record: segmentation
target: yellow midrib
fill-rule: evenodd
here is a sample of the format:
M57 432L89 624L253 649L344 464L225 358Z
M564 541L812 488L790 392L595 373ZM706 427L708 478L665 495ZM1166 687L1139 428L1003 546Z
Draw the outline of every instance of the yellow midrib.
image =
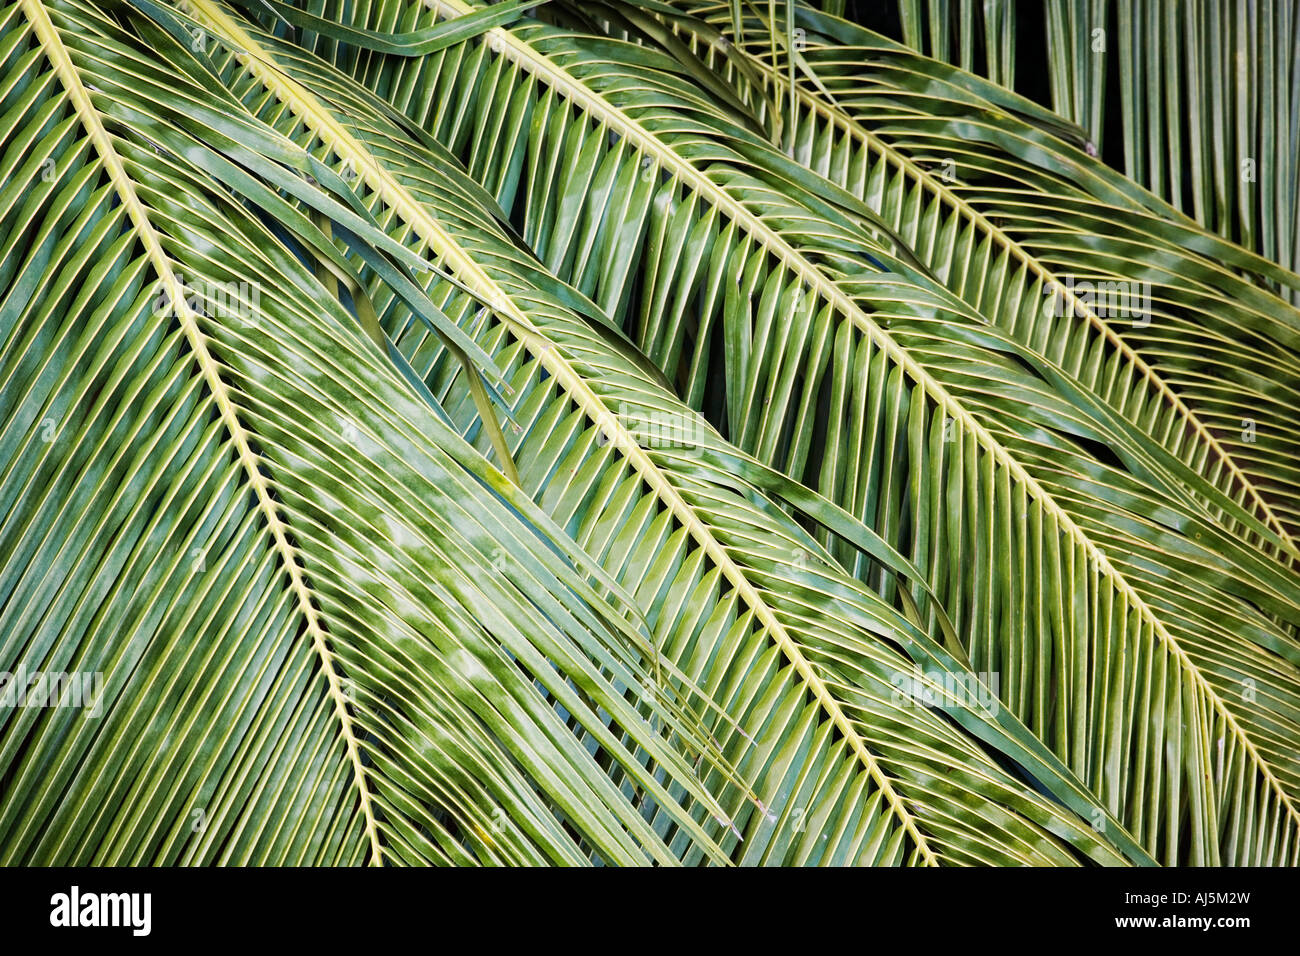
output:
M807 106L833 123L837 122L879 154L925 185L928 190L975 224L1015 257L1039 279L1052 285L1072 303L1074 314L1081 315L1106 338L1193 429L1202 442L1209 447L1251 497L1258 512L1278 535L1290 557L1300 558L1300 553L1293 538L1252 482L1218 441L1181 398L1107 322L1058 280L1051 271L981 212L918 165L859 123L836 103L827 103L798 84L794 84L796 95ZM748 59L767 74L777 86L789 87L788 79L745 48L735 47Z
M172 306L246 473L270 528L276 549L290 577L290 585L321 663L330 695L343 728L343 733L365 820L365 827L375 865L382 861L379 837L355 733L324 631L280 517L243 426L214 359L165 250L95 108L75 66L41 0L19 0L46 55L64 87L84 128L95 146L149 260L168 293Z
M513 331L594 422L614 423L616 446L748 603L868 771L929 866L939 862L889 778L864 744L859 732L815 672L785 628L722 545L588 385L499 285L472 259L408 191L342 126L314 95L266 59L253 53L261 44L208 0L187 0L208 27L248 54L243 65L269 90L294 110L296 116L352 168L449 268L474 294L514 325Z

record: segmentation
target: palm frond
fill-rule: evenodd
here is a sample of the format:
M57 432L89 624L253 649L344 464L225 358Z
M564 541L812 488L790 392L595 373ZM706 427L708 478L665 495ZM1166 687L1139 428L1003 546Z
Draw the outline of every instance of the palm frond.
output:
M1211 223L1205 201L1228 193L1200 166L1169 203L1095 159L1102 87L1080 26L1113 5L1062 0L1048 8L1057 114L942 59L1013 82L1018 18L1012 4L902 3L905 46L799 2L438 0L11 0L0 12L0 861L50 863L1145 865L1300 863L1300 441L1299 276L1230 240L1279 251L1291 222L1258 230L1254 198ZM1126 133L1175 158L1189 153L1135 116L1143 58L1166 53L1172 9L1118 4ZM1290 120L1260 124L1254 92L1229 109L1212 97L1200 132L1274 154ZM1281 50L1256 27L1293 18L1272 6L1189 46L1188 69L1231 48ZM1114 284L1148 290L1134 323L1112 315L1091 294ZM1187 22L1213 28L1225 4L1189 6ZM30 672L33 701L9 705ZM1198 225L1177 202L1191 188Z
M728 9L704 2L690 11L708 19L672 18L706 67L724 72L738 50L748 68L734 75L758 110L795 96L795 112L782 124L782 137L797 159L867 204L946 286L986 320L1047 357L1133 425L1255 515L1282 543L1270 545L1215 507L1209 509L1227 530L1279 553L1288 564L1295 557L1296 439L1291 412L1300 382L1293 377L1300 313L1275 296L1260 291L1224 264L1256 269L1257 282L1279 278L1300 289L1300 280L1207 234L1161 218L1109 188L1116 177L1083 155L1060 164L1061 142L1044 166L1041 135L999 105L978 99L956 74L944 80L918 58L860 30L851 46L814 32L815 16L800 18L800 50L781 49L774 68L765 45L765 24L757 18L739 27L754 43L738 42ZM799 81L791 88L783 64L793 57Z
M672 62L653 50L605 41L598 48L570 32L526 21L418 61L324 43L317 46L464 158L470 171L496 195L546 264L612 314L629 314L631 334L692 404L700 404L705 377L723 375L727 401L711 412L741 448L816 488L880 533L920 568L962 637L973 665L1002 673L1007 703L1107 804L1152 854L1168 862L1289 859L1296 845L1296 646L1288 631L1299 608L1293 576L1233 543L1184 489L1190 485L1266 537L1271 532L1208 484L1164 461L1137 475L1095 457L1092 441L1124 449L1122 426L1073 390L1056 364L998 333L847 220L801 193L787 166L677 74ZM350 13L325 4L315 8L355 30L426 25L436 18L407 2ZM864 571L888 601L896 599L896 584ZM450 1L436 8L457 15L473 9Z
M1107 839L1143 860L1117 823L1099 836L1088 817L1106 812L1056 763L1036 765L1086 819L1086 823L1017 782L943 717L897 694L903 675L928 679L895 645L926 640L914 623L838 571L810 537L743 479L694 452L648 447L637 426L669 421L721 456L734 455L706 425L668 395L633 358L535 284L539 270L486 215L464 200L471 192L436 155L413 151L361 89L212 3L192 3L194 20L230 46L213 56L215 70L232 89L250 92L252 82L272 96L240 96L259 103L258 116L308 149L354 170L373 216L447 273L432 275L429 293L448 314L481 323L475 334L509 374L519 438L511 449L526 489L627 587L646 613L658 644L674 668L702 691L723 711L715 730L725 755L753 785L753 794L727 787L725 820L702 819L738 862L1072 862L1061 840L1104 862L1120 861ZM401 306L375 294L387 329L438 398L470 433L478 423L464 384L464 372ZM693 862L700 853L683 843L684 858Z
M693 850L714 861L724 857L694 822L695 805L718 807L696 777L693 729L662 707L645 687L660 666L626 595L587 583L599 570L411 391L353 317L251 212L204 172L213 155L181 129L176 114L204 91L91 5L21 0L0 12L6 64L4 228L6 275L0 372L5 465L0 667L14 671L103 675L95 709L22 707L0 715L0 823L5 861L51 863L643 862L676 858L631 798L645 793Z
M1295 104L1300 96L1300 9L1294 0L1267 0L1258 4L1212 0L1046 0L1040 17L1017 17L1015 0L954 4L946 0L902 0L897 5L903 42L924 55L987 75L994 83L1032 95L1040 81L1034 66L1015 68L1022 49L1045 50L1046 94L1055 112L1083 127L1095 153L1103 146L1108 116L1118 115L1122 141L1105 151L1115 167L1209 229L1293 271L1300 271L1300 197L1293 163L1273 159L1300 153L1300 131ZM846 16L843 3L820 3L827 15ZM853 13L878 18L882 12L863 5ZM1292 304L1300 300L1294 289L1282 291ZM1108 73L1119 79L1107 86Z

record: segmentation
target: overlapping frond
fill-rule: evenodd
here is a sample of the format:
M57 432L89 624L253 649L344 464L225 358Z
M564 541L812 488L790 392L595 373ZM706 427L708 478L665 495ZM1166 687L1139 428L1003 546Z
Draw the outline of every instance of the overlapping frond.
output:
M1113 186L1118 178L1095 161L1077 154L1064 163L1065 143L1045 153L1043 132L980 95L955 71L942 69L868 32L802 13L796 45L771 51L769 36L783 37L787 27L753 15L734 24L728 5L705 2L649 6L680 33L703 66L731 77L748 100L799 161L866 203L942 282L981 316L1060 365L1071 378L1255 515L1282 543L1269 545L1246 531L1245 541L1278 551L1288 563L1295 555L1296 514L1295 349L1300 313L1274 295L1261 292L1229 266L1253 270L1258 282L1280 279L1300 289L1300 279L1181 222L1161 219ZM625 4L610 4L609 14L633 31L646 15ZM1237 521L1212 508L1228 531L1243 533ZM839 39L817 32L817 27L838 27Z
M1142 443L1122 421L1089 399L1057 361L998 332L830 204L722 106L688 83L663 54L526 21L417 60L319 42L322 49L457 153L500 201L546 264L627 323L631 335L694 405L726 383L723 406L703 408L740 447L816 488L880 533L921 568L976 665L1001 673L1004 698L1162 861L1289 860L1297 845L1296 648L1289 632L1298 606L1294 577L1216 528L1200 494L1265 536L1268 529L1175 460L1138 459ZM360 31L425 26L436 18L410 3L387 3L350 12L322 3L310 8ZM888 601L897 597L893 581L863 570ZM438 9L461 14L472 8L448 2Z
M524 485L635 596L673 670L712 702L699 712L754 792L720 783L727 812L723 820L701 819L738 863L1072 862L1067 844L1102 861L1119 862L1108 838L1142 859L1120 830L1098 836L1089 817L1105 812L1058 766L1042 765L1080 814L1078 818L1018 783L957 727L898 691L906 680L927 678L898 647L926 639L906 617L842 574L809 536L743 478L713 459L741 461L705 423L674 399L625 347L572 312L549 291L537 263L515 247L436 154L415 149L360 88L217 6L202 0L187 7L193 21L229 45L212 54L216 71L262 119L309 150L355 172L359 195L379 222L446 273L430 275L429 295L496 355L516 397L511 417L519 432L510 449ZM471 434L479 424L463 371L403 306L378 291L374 298L388 331L438 399ZM687 432L663 446L652 434L661 427ZM674 835L673 842L690 862L701 855ZM672 823L656 808L651 821L660 829Z
M841 0L824 0L810 4L837 17L866 18L880 30L889 19L889 7L896 6L899 39L920 53L982 74L1004 87L1042 96L1060 116L1083 125L1094 156L1104 144L1111 164L1209 229L1293 270L1300 270L1300 185L1292 158L1300 152L1300 129L1294 104L1300 93L1300 8L1294 0L1267 0L1257 4L1220 0L1050 0L1024 6L1032 15L1017 17L1015 0L955 4L947 0L901 0L896 4L846 6ZM1109 126L1123 141L1103 143ZM1294 289L1282 292L1294 304L1300 297Z
M1078 131L1008 91L804 6L698 1L470 5L466 0L128 0L16 0L0 10L0 543L0 672L103 676L102 691L82 708L31 706L0 711L0 832L4 860L45 862L969 864L1293 863L1300 861L1300 584L1296 576L1298 315L1279 298L1300 279L1206 231L1067 143ZM1077 282L1148 284L1143 322L1116 322ZM986 39L1009 83L1011 20L991 17Z
M702 744L660 692L645 689L660 664L631 605L568 538L417 397L340 301L207 171L221 158L183 130L186 102L203 103L203 90L91 4L22 0L3 9L5 290L0 354L3 517L0 571L0 669L12 674L98 675L96 696L79 709L31 699L0 714L0 829L4 860L50 863L672 862L676 857L634 803L638 793L677 826L675 838L708 860L724 859L693 819L718 810L696 775Z

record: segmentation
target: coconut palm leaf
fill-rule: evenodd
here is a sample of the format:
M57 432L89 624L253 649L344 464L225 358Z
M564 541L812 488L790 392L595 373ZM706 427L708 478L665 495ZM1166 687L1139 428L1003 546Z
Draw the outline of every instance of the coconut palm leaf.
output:
M1000 672L1007 702L1110 807L1151 853L1168 862L1289 860L1295 847L1297 648L1290 634L1298 606L1294 576L1216 528L1199 495L1275 544L1278 536L1208 483L1145 443L1076 386L1061 365L998 332L841 211L705 94L687 83L671 60L648 48L602 42L526 20L416 61L319 38L313 44L462 156L470 170L498 199L544 262L614 315L627 315L629 332L694 406L725 389L721 406L704 408L742 449L814 487L880 534L919 567L955 626L973 665ZM354 10L314 3L315 14L376 33L428 27L436 10L392 1ZM884 599L900 602L895 581L858 566ZM444 1L436 9L461 16L471 7Z
M303 263L204 169L213 155L181 129L176 111L204 91L92 4L22 0L3 9L5 289L0 357L4 522L0 537L0 666L5 672L102 674L92 709L9 707L0 716L0 830L6 863L671 862L676 857L631 797L649 796L680 842L710 861L726 859L694 821L695 805L718 812L692 763L714 768L692 726L644 686L662 669L632 603L559 529L448 427ZM180 98L148 113L156 88Z
M1081 125L1097 151L1109 125L1123 136L1105 152L1112 164L1202 225L1294 271L1300 271L1300 195L1292 157L1300 151L1300 126L1295 105L1300 96L1300 9L1294 0L1265 0L1259 3L1215 0L1046 0L1038 16L1017 16L1015 2L953 3L948 0L900 0L897 7L900 40L928 56L984 74L996 83L1032 95L1039 81L1034 64L1015 71L1018 57L1043 55L1051 106L1058 114ZM824 1L817 5L826 13L885 28L884 9Z
M524 485L636 597L672 667L687 679L680 696L698 686L722 712L715 730L726 755L754 785L749 794L715 775L728 811L723 821L700 817L739 863L1073 862L1067 844L1103 862L1120 862L1108 840L1139 863L1147 857L1063 766L1008 714L983 727L988 716L944 687L947 676L970 678L958 662L934 649L913 622L838 570L812 539L743 477L756 464L733 450L656 382L644 363L547 293L538 265L512 243L439 156L415 149L364 90L215 4L199 2L177 34L197 25L226 47L211 52L212 71L269 125L355 174L374 217L447 272L431 276L430 294L448 314L482 324L476 334L509 372L519 436L511 450ZM374 298L389 332L444 406L473 433L479 415L464 384L465 372L392 297L377 289ZM979 726L977 736L1022 763L1082 820L1017 781L956 728L964 723ZM935 690L956 725L898 692L912 678ZM643 434L665 423L691 439L686 449ZM948 669L934 682L897 647L916 644L916 658ZM688 863L701 858L699 850L673 836ZM672 821L655 809L656 828Z
M738 43L727 7L701 2L689 19L667 5L652 6L685 36L706 69L726 70L730 57L745 56L746 70L733 73L758 111L796 96L781 136L798 159L862 200L911 246L931 272L992 324L1000 325L1019 341L1049 356L1111 408L1251 511L1283 541L1279 551L1288 563L1294 556L1297 446L1292 411L1297 394L1294 368L1300 313L1275 296L1257 290L1224 264L1233 263L1261 282L1276 279L1300 289L1300 279L1200 231L1158 219L1111 187L1119 179L1083 155L1062 163L1063 144L1047 155L1042 135L1005 110L1013 104L981 100L954 70L941 71L869 32L840 27L845 44L815 31L827 21L807 12L801 19L796 86L787 82L790 51L782 47L778 68L771 65L765 38L773 31L758 17L739 27L753 44ZM639 10L618 3L609 9L630 27L647 24ZM1236 534L1242 530L1230 517L1222 525Z
M0 14L4 250L0 512L0 667L105 673L102 714L18 708L0 724L0 823L7 859L47 862L776 863L1296 863L1300 590L1269 460L1248 463L1209 426L1178 443L1083 370L1134 367L1142 343L1074 333L1106 356L1087 359L989 320L999 296L936 266L938 228L980 232L979 219L876 203L823 175L801 106L823 96L845 115L919 116L917 89L957 74L881 45L896 83L842 105L826 82L849 24L760 18L764 35L712 57L668 9L542 7L532 20L518 4L269 2L19 0ZM1170 311L1183 318L1221 298L1222 323L1282 343L1265 288L1291 277L1172 217L1159 201L1062 146L1063 123L987 83L935 127L949 132L990 104L1016 118L1013 137L985 137L973 181L987 193L1023 174L1071 222L1070 257L1124 275L1124 254L1153 255L1164 270L1223 256ZM1175 424L1203 420L1184 382L1161 366L1134 390ZM1082 252L1100 207L1121 211L1130 243ZM916 144L889 128L880 140L908 158ZM1006 234L1057 273L1053 252ZM1289 369L1268 394L1286 407Z

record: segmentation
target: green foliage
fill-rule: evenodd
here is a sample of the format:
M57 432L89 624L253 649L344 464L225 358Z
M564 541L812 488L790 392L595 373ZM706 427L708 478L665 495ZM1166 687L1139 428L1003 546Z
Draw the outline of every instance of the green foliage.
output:
M1003 88L813 8L690 1L470 5L461 1L16 0L0 10L0 673L90 677L82 707L15 698L0 711L0 858L9 863L1008 865L1295 864L1300 858L1300 431L1300 314L1285 301L1300 277L1202 228L1088 154L1071 124Z

